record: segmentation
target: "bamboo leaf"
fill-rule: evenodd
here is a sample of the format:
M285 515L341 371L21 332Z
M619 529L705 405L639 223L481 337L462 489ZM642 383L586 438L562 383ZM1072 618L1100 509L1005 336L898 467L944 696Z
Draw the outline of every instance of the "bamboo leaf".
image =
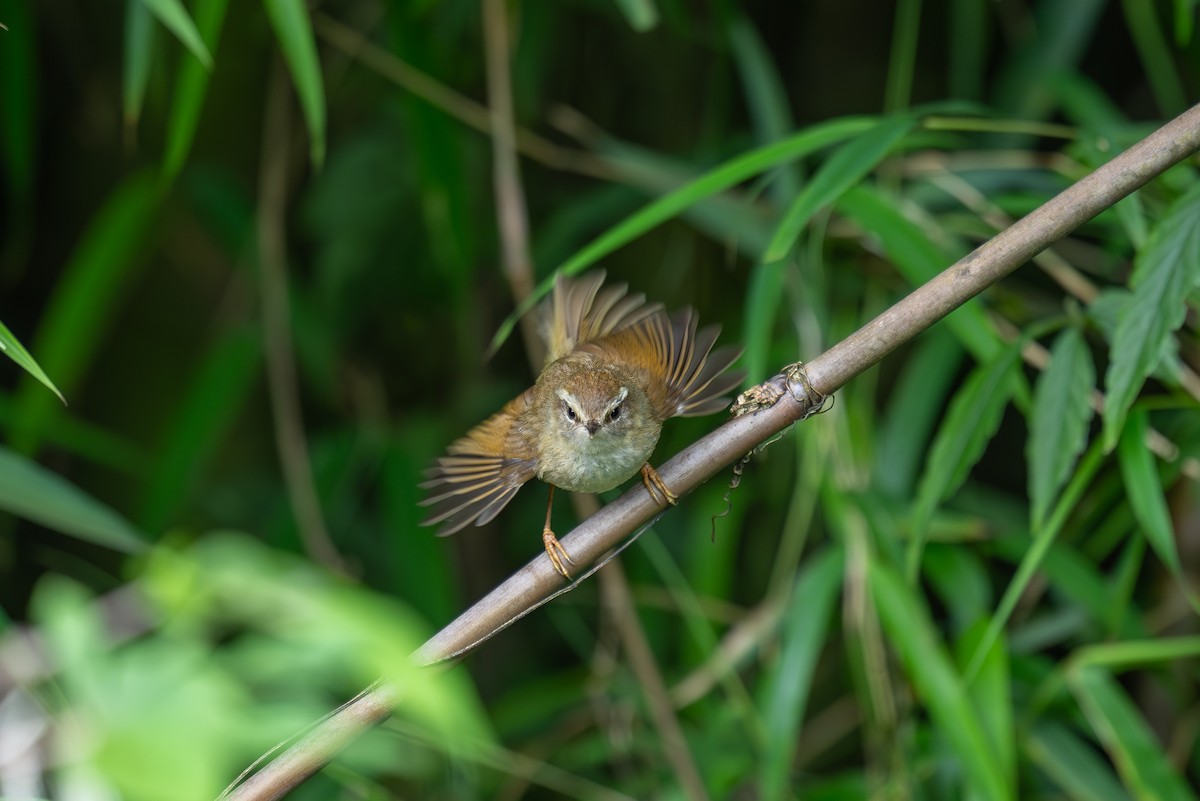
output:
M1095 380L1095 371L1082 334L1075 328L1068 328L1059 335L1052 348L1050 364L1037 381L1029 424L1029 436L1026 450L1029 463L1029 490L1031 501L1033 528L1039 530L1057 493L1068 479L1071 469L1086 446L1089 422L1092 416L1091 396Z
M778 663L767 683L761 711L767 730L767 744L760 775L761 797L765 799L787 798L787 781L817 661L826 638L833 607L841 586L843 560L841 550L827 550L810 558L795 582L783 626Z
M58 278L54 293L42 318L33 345L45 370L55 376L56 384L68 393L81 377L100 342L103 323L119 310L116 301L138 261L137 256L145 248L159 197L155 184L147 173L135 173L113 190L95 216ZM15 450L28 453L37 447L53 409L47 398L33 383L20 388L14 400L13 429L10 443Z
M658 9L653 0L615 0L615 3L626 19L632 29L640 34L655 28L659 21Z
M180 65L174 89L168 118L166 140L162 171L164 180L172 181L186 161L193 140L210 79L210 72L195 61L189 60ZM217 47L229 0L197 0L195 7L197 26L204 41L214 52Z
M212 57L193 21L180 0L143 0L144 4L165 27L172 32L206 69L212 69Z
M183 393L172 423L160 439L161 444L145 485L145 493L136 519L152 536L165 527L194 488L197 476L205 467L245 404L245 396L261 369L260 350L256 333L234 329L213 345Z
M955 669L936 633L928 613L910 587L882 562L873 559L869 565L868 580L875 608L889 641L898 654L905 672L937 726L945 733L951 747L960 760L967 785L978 798L994 801L1014 798L1013 790L999 759L997 752L972 704L961 676ZM957 794L965 798L970 793Z
M938 504L963 484L970 470L983 454L986 446L998 428L1005 408L1016 387L1016 369L1022 343L1018 341L1003 350L991 361L976 367L951 402L947 414L932 443L927 464L919 484L913 515L913 528L909 546L907 568L909 577L916 576L929 523Z
M1175 533L1159 473L1153 455L1144 444L1149 425L1147 413L1142 408L1129 415L1118 445L1118 458L1127 496L1140 527L1149 543L1172 574L1194 606L1200 610L1200 602L1191 589L1181 564L1175 540Z
M874 122L873 118L859 117L845 117L808 128L784 140L752 150L722 164L650 203L625 219L585 246L556 268L555 273L576 274L660 224L677 216L700 201L732 187L745 180L781 163L796 159L870 128ZM553 286L554 278L551 274L500 324L488 350L493 354L510 335L520 317L531 309Z
M30 459L0 445L0 507L12 514L79 539L127 553L135 553L144 549L146 543L140 534L125 520L111 509L83 492L73 485Z
M1106 449L1111 450L1117 444L1126 415L1145 379L1159 364L1165 343L1184 321L1186 310L1185 297L1198 283L1200 256L1200 184L1176 202L1154 231L1146 247L1139 256L1132 279L1133 296L1121 315L1113 341L1111 359L1105 381L1107 397L1104 412L1104 440Z
M1061 788L1066 797L1075 801L1129 801L1129 797L1108 764L1098 756L1097 752L1070 729L1055 723L1041 723L1033 728L1032 732L1022 740L1023 748L1032 761Z
M143 0L128 0L126 9L123 75L123 96L125 124L128 131L134 129L139 121L149 75L154 39L154 28L149 8Z
M1068 682L1081 708L1100 741L1118 768L1126 787L1135 798L1147 801L1194 801L1196 797L1168 762L1164 752L1147 723L1121 687L1107 671L1097 666L1083 665L1069 673Z
M1005 638L1001 637L991 641L981 659L980 666L967 688L1001 769L1011 785L1015 780L1017 770L1016 755L1017 736L1014 725L1013 714L1012 681L1009 652ZM963 671L974 657L986 634L987 620L981 617L964 634L956 644L955 650L959 671Z
M310 136L310 156L314 165L319 166L324 162L326 129L326 107L324 86L308 9L303 0L264 0L266 10L298 94Z
M3 323L0 323L0 350L55 394L65 405L66 401L64 396L20 342Z
M876 126L843 145L825 161L795 199L777 228L763 256L763 263L771 264L785 258L805 225L819 209L831 203L875 169L899 141L917 125L917 119L907 116L883 119Z

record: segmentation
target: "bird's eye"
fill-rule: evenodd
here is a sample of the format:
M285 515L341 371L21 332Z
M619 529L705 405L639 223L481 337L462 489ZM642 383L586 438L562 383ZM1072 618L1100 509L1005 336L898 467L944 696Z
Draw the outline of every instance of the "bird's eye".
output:
M577 415L574 409L568 404L564 403L566 416L569 420L574 421L577 419Z
M613 407L609 413L609 419L613 421L617 420L620 416L622 409L621 405L618 404Z

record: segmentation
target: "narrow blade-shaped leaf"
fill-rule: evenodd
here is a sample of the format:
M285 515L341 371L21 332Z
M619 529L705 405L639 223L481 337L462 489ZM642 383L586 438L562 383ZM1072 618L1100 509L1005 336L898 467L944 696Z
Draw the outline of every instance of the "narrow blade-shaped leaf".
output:
M163 163L163 176L166 181L172 181L187 160L209 83L210 72L194 61L185 61L179 68L168 116L167 137ZM209 48L216 52L222 26L229 0L197 0L195 7L196 22L201 36Z
M1109 765L1097 756L1097 752L1070 729L1054 723L1041 723L1021 740L1025 752L1063 792L1065 797L1079 801L1129 801L1129 797Z
M773 61L773 57L758 31L748 17L738 16L729 27L730 44L756 137L761 143L783 140L795 126L784 83ZM795 196L799 190L798 168L792 164L786 164L777 169L768 191L782 205Z
M57 280L54 293L42 318L33 345L45 370L55 377L55 381L67 394L75 386L101 342L101 331L105 321L118 311L117 301L130 273L138 263L137 255L146 247L148 233L157 211L158 194L155 184L147 173L135 173L113 190L93 219ZM19 389L14 401L13 430L10 443L15 450L28 453L36 448L52 409L49 399L36 385L30 383Z
M12 514L76 538L124 552L135 553L142 550L146 543L138 532L125 520L110 508L83 492L67 481L26 457L0 446L0 507Z
M1052 347L1050 364L1037 381L1032 412L1029 422L1029 436L1026 450L1029 463L1029 490L1032 506L1033 530L1039 529L1057 493L1065 483L1074 464L1086 445L1089 421L1092 415L1091 396L1095 380L1095 372L1091 357L1080 330L1069 327L1059 335Z
M65 404L66 400L64 396L20 342L3 323L0 323L0 349L11 359L19 365L51 391Z
M1200 279L1200 184L1177 201L1152 234L1146 247L1140 255L1132 278L1133 296L1119 320L1112 347L1111 361L1106 376L1107 397L1104 412L1104 439L1106 450L1116 445L1126 415L1145 379L1159 363L1165 342L1184 321L1186 310L1185 298Z
M970 789L976 797L990 801L1013 798L1013 791L996 751L972 704L961 676L957 673L935 631L928 613L910 587L882 562L874 559L869 566L868 579L874 605L890 644L897 651L906 674L915 687L921 700L961 761L963 773Z
M909 545L907 569L910 577L916 576L928 525L938 504L961 485L998 428L1005 408L1015 389L1016 369L1022 343L1018 341L1005 349L989 362L976 367L951 402L946 416L933 441L926 467L919 484L913 517L913 530Z
M982 657L979 667L967 689L994 751L997 761L1011 785L1015 780L1017 768L1016 755L1017 736L1014 725L1010 662L1006 638L1001 637L993 640ZM987 621L982 616L956 644L956 656L960 672L967 668L986 635Z
M146 483L146 489L137 520L152 536L166 526L193 489L197 476L205 467L245 403L245 396L261 368L259 347L256 334L236 329L214 344L183 393L172 423L161 439L162 443Z
M830 623L832 610L840 588L843 563L841 550L829 550L809 560L797 578L783 623L779 661L767 685L761 713L766 725L767 744L760 777L761 796L765 799L783 798L800 728L807 702L814 670Z
M659 19L658 9L653 0L615 0L615 3L625 17L631 28L635 31L641 33L648 31L657 26Z
M718 166L693 180L653 201L625 219L585 246L556 268L555 272L572 275L581 271L660 224L679 215L688 208L702 200L725 190L778 164L804 156L868 129L874 124L874 118L860 117L845 117L810 127L786 139L745 153ZM520 317L531 309L553 286L554 278L550 275L500 325L490 344L489 351L494 353L510 335Z
M782 260L794 244L804 226L819 209L831 203L851 187L858 183L888 155L896 144L916 126L917 119L906 116L882 120L875 127L843 145L818 169L793 202L780 223L763 257L764 264Z
M125 125L128 132L135 128L139 120L149 75L154 39L154 28L149 8L143 0L128 0L126 9L123 75L123 98Z
M314 165L319 166L323 163L325 151L326 123L325 90L308 9L303 0L264 0L269 19L274 30L300 100L310 137L310 156Z
M1145 445L1145 438L1149 427L1147 413L1141 408L1129 415L1118 446L1118 457L1127 495L1135 516L1148 542L1174 576L1195 607L1200 608L1200 604L1190 586L1182 568L1175 538L1174 530L1154 456Z
M146 6L207 69L212 67L212 58L191 17L180 0L143 0Z
M1097 666L1084 665L1071 672L1068 679L1076 699L1100 741L1116 765L1127 788L1135 798L1158 801L1195 801L1196 797L1167 760L1164 747L1158 741L1145 720L1120 686L1106 670Z

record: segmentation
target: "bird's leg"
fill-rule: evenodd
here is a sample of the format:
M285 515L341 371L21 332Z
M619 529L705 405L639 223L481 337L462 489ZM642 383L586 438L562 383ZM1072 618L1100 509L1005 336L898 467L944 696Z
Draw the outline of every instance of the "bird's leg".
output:
M678 497L667 486L656 470L647 462L641 468L642 479L652 499L664 505L677 505ZM664 501L659 500L660 491Z
M552 504L555 486L550 485L550 489L547 507L546 518L542 538L547 555L557 572L569 581L571 577L563 563L564 559L567 563L575 564L550 528Z

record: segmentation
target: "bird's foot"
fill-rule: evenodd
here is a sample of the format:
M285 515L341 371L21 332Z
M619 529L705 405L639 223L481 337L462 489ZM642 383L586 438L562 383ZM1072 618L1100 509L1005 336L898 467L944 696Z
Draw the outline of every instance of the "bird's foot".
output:
M548 527L543 529L543 542L548 557L558 573L570 582L571 577L565 566L564 562L574 565L573 561L552 530Z
M641 468L642 479L652 499L663 505L677 505L678 497L667 486L656 470L647 462ZM663 499L660 501L660 492Z

